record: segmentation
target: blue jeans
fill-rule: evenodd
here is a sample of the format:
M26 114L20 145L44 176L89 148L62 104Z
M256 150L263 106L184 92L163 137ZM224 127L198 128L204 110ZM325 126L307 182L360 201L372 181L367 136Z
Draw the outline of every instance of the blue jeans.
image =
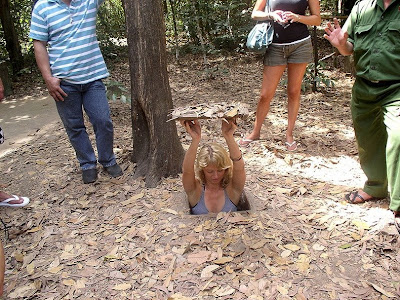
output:
M116 160L113 151L113 126L110 114L109 104L106 97L105 86L101 80L97 80L86 84L74 84L62 81L60 85L63 90L68 96L64 98L64 101L56 101L57 110L63 123L70 141L75 151L82 170L92 169L96 168L97 160L84 123L83 108L88 116L95 132L98 155L98 160L105 168L116 164Z

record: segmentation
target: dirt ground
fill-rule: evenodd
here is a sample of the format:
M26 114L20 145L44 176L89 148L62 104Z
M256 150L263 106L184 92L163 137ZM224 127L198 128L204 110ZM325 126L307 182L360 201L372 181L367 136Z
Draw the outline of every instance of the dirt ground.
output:
M130 107L122 103L111 103L115 132L115 150L125 174L119 179L110 179L101 169L99 181L91 185L83 185L76 158L60 122L36 133L35 140L0 159L1 172L0 181L6 191L31 196L32 203L24 209L1 208L0 215L7 229L2 236L6 254L5 299L275 299L394 299L400 297L399 240L388 210L388 200L360 205L348 205L343 200L343 193L362 186L365 178L359 167L349 109L352 77L337 70L325 72L336 82L335 87L312 93L304 93L295 132L299 146L296 152L287 152L283 144L287 112L284 81L279 87L262 131L262 139L243 149L247 175L246 191L250 198L251 211L205 216L191 216L183 196L180 178L166 178L155 188L146 188L142 179L133 179L135 165L130 162L131 140ZM199 103L237 102L248 103L251 113L255 111L261 80L261 66L257 57L249 54L210 59L211 67L205 71L200 57L190 57L169 64L170 82L175 107ZM203 121L204 141L221 141L219 121ZM114 79L129 84L128 65L120 62L112 67ZM254 119L253 115L240 123L236 138L249 132ZM178 133L186 149L190 140L179 125ZM16 98L30 92L22 84Z

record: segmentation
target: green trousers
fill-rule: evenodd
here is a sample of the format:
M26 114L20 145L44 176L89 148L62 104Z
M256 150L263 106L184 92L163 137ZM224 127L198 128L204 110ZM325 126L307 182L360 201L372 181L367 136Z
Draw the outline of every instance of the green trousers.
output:
M390 202L390 209L396 211L400 211L400 99L400 82L391 82L387 84L373 83L357 77L353 87L351 108L354 128L358 147L360 162L362 168L367 177L363 190L368 194L375 197L386 197L389 189L391 201Z

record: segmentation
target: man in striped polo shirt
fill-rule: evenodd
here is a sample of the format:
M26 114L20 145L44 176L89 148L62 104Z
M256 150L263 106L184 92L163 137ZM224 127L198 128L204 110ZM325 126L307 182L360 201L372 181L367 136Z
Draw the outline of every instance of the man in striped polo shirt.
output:
M110 111L102 79L106 78L109 74L99 47L96 35L96 18L98 9L105 0L40 0L35 4L32 14L31 27L29 37L33 39L36 60L49 92L54 99L60 116L81 167L84 184L97 181L96 157L84 124L83 108L94 128L99 162L112 177L122 176L122 171L117 163L113 150L113 125L110 115Z

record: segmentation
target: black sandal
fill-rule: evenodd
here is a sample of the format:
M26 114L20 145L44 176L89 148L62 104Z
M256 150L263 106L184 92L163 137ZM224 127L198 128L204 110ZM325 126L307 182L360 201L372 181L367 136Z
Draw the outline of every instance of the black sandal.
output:
M361 204L367 201L357 192L359 191L353 191L345 195L345 198L348 203L353 204ZM358 198L362 201L355 201L357 197Z
M372 201L382 199L384 198L373 197L366 199L362 196L361 196L357 190L355 191L353 191L345 195L345 199L348 203L353 204L360 204L364 203L368 201ZM356 201L356 198L358 198L362 201Z

